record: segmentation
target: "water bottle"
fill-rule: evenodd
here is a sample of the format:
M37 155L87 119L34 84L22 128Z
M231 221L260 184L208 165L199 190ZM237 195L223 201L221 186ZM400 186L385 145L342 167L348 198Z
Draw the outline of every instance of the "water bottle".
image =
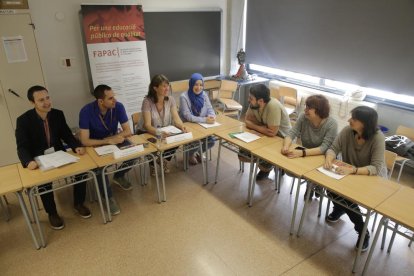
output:
M162 139L162 135L161 131L160 126L157 126L156 129L156 141L157 139L156 143L157 147L161 146Z

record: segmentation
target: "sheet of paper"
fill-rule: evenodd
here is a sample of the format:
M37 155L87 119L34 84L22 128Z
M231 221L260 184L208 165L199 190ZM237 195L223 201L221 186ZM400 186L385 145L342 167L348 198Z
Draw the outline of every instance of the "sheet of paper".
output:
M45 155L39 156L38 156L36 161L38 161L41 168L42 169L47 170L53 168L57 168L64 165L77 162L79 158L63 151L58 151L53 153Z
M249 132L241 132L243 133L235 134L234 133L234 137L235 137L247 143L249 143L256 140L260 138L261 137L257 135Z
M15 36L13 37L2 37L3 45L6 55L8 63L26 62L28 60L23 39L23 36Z
M317 168L317 170L328 176L338 180L341 179L347 175L342 175L338 174L331 170L324 169L322 165L321 167Z
M178 134L183 132L182 131L176 127L171 125L169 126L168 126L160 128L160 129L162 132L166 132L174 134Z
M115 145L106 145L99 147L95 147L94 149L99 156L110 154L114 152L114 151L118 151L120 149Z
M214 124L202 123L200 123L198 124L205 128L210 128L220 126L221 124L217 122L212 123Z
M179 135L170 136L166 138L166 143L169 144L185 140L192 139L193 137L192 132L188 132L188 133L179 134Z

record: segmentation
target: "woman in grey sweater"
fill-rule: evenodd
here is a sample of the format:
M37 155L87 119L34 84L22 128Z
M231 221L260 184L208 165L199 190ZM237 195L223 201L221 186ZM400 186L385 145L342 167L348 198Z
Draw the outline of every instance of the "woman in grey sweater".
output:
M351 117L349 120L349 125L343 129L335 140L331 147L327 152L324 167L327 169L332 169L332 164L340 152L342 156L342 161L353 166L339 166L335 168L335 172L340 174L371 175L386 176L386 169L384 157L385 145L385 138L381 131L377 128L378 114L374 109L364 106L354 108L351 112ZM364 223L361 215L349 210L334 202L333 205L333 212L325 219L329 222L337 222L345 212L354 224L354 228L357 232L359 236L356 246L357 248L362 232ZM331 193L334 197L340 199L356 211L360 212L358 205ZM367 231L362 247L362 251L367 251L369 244L369 232Z
M296 123L285 138L281 152L290 158L305 157L315 155L324 155L333 142L337 134L337 124L336 120L329 116L330 108L327 98L322 95L312 95L306 99L306 105L304 113L300 115ZM290 149L293 140L300 137L302 144L304 148L300 148ZM313 191L310 196L310 199L313 195Z

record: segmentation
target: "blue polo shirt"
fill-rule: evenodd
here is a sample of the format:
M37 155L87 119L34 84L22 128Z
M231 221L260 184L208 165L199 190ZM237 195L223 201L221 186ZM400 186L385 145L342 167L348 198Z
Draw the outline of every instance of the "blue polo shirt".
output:
M101 116L97 101L95 101L86 105L81 109L79 117L79 125L80 129L89 129L89 133L90 139L103 139L110 136L115 135L118 131L118 123L122 124L128 121L128 119L125 108L121 103L117 102L114 108L108 110L103 118Z

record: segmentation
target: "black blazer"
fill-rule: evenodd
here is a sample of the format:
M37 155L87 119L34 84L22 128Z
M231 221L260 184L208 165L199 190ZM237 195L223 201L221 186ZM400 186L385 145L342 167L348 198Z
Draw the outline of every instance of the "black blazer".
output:
M36 112L34 108L26 112L17 118L16 128L15 132L18 156L24 168L29 162L34 160L35 156L43 155L45 150L49 148L47 142L43 121ZM80 142L74 137L66 122L63 112L52 108L47 116L50 133L51 146L54 146L55 151L64 150L62 139L75 152L76 147L81 147Z

